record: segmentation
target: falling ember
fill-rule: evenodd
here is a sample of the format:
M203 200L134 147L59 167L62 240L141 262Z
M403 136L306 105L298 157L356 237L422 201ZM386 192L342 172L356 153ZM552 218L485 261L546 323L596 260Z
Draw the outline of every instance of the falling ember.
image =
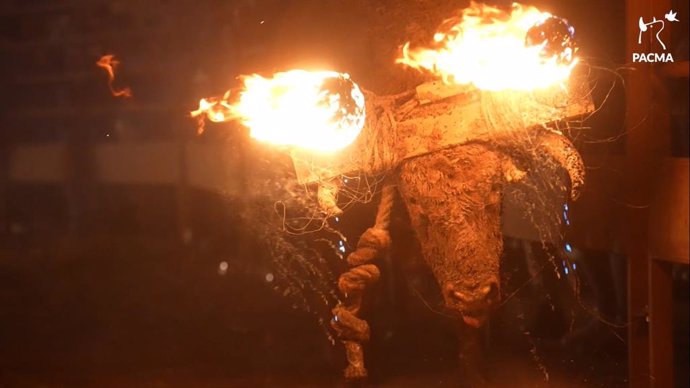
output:
M131 97L132 95L131 89L127 87L123 89L117 90L113 87L113 83L115 78L115 70L120 62L115 59L113 55L109 54L101 57L96 63L96 65L102 68L107 72L108 78L108 85L111 92L113 96L118 97Z
M560 84L568 78L577 61L575 55L576 49L573 39L574 29L564 20L530 6L514 3L510 12L472 2L469 8L463 10L459 16L445 21L434 37L433 48L411 48L409 42L403 46L402 55L397 62L419 70L424 70L439 76L447 83L460 84L472 84L480 89L497 91L502 90L532 90Z
M316 151L326 152L339 150L352 143L357 137L364 125L365 117L364 96L359 87L350 79L349 75L330 71L316 71L293 70L274 74L272 78L267 78L257 75L243 77L243 85L236 98L232 92L228 92L221 98L205 98L200 100L199 108L191 113L191 117L204 117L213 122L223 122L231 120L237 120L250 129L250 136L258 140L278 145L286 145ZM234 96L235 101L230 101Z

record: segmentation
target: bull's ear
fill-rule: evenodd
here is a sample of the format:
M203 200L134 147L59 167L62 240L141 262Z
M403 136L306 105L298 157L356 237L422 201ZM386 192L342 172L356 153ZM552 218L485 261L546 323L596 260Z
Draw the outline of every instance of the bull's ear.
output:
M502 167L504 178L509 183L522 181L521 180L526 176L526 172L516 166L512 159L506 158L503 163Z

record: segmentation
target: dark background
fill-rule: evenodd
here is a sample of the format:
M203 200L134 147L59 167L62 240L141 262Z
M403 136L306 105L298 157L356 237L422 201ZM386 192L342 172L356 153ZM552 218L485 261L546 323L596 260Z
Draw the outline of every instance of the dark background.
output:
M462 1L325 1L3 0L0 7L0 386L327 386L336 384L344 361L340 348L331 346L315 314L294 308L267 280L272 268L260 241L254 241L236 216L243 205L236 195L254 159L241 148L244 132L229 125L209 125L201 136L187 115L201 97L216 95L237 84L236 76L255 72L266 74L286 69L326 67L350 73L361 86L378 93L395 93L418 84L423 77L393 64L401 44L408 39L425 40L449 11L467 5ZM607 183L589 191L572 213L573 226L565 232L575 248L575 258L582 268L583 291L577 294L550 270L541 272L536 283L527 269L527 262L547 263L545 249L538 243L506 237L504 304L486 331L490 373L497 386L626 386L625 299L625 260L616 230L623 224L620 173L611 159L624 153L624 87L615 74L627 75L624 1L566 1L534 3L574 24L584 60L591 66L597 106L606 102L575 140L597 181ZM436 312L440 305L433 278L423 266L402 206L396 207L393 225L393 260L382 263L383 280L374 290L369 314L373 337L368 358L373 382L392 386L455 385L457 343L452 320ZM177 167L171 178L103 181L98 150L107 145L122 146L134 155L144 154L155 144L165 144L172 156L151 167L109 160L113 171L143 168L156 177L164 176L166 160ZM196 186L188 162L173 151L189 146L217 146L244 163L229 165L211 187ZM678 381L687 381L687 266L675 269ZM674 156L688 157L687 82L670 84ZM105 74L94 63L103 54L115 54L121 62L115 85L132 87L134 98L120 100L109 95ZM353 239L369 225L374 209L371 204L358 206L345 216L343 232ZM687 2L677 2L681 24L670 45L677 60L687 59ZM55 159L65 168L52 169ZM216 167L226 159L209 160Z

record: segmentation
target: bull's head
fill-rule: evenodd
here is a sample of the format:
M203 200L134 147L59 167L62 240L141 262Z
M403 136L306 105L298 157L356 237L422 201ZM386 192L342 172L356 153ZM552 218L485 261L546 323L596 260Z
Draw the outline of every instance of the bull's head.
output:
M487 143L476 142L463 145L407 160L400 167L398 187L410 215L411 221L421 244L424 258L432 270L438 282L448 309L461 315L465 323L473 327L480 327L500 298L499 261L502 252L501 217L502 190L505 183L522 178L525 173L516 167L510 155ZM540 139L539 147L550 155L569 172L573 197L583 181L583 166L580 157L565 137L555 133L545 133Z

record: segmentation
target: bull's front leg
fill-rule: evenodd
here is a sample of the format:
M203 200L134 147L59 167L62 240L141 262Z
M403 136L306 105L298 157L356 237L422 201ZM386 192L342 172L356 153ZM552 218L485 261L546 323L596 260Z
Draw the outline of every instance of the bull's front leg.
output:
M339 277L338 286L344 300L333 309L333 317L331 324L345 348L348 365L343 373L348 380L362 379L367 377L367 371L364 365L364 355L363 346L369 339L369 326L366 321L359 317L363 296L367 287L378 280L380 273L378 267L370 262L381 257L390 245L390 236L388 230L390 222L390 214L394 200L395 188L390 184L386 184L383 189L375 224L374 226L366 230L359 239L356 250L347 257L348 264L353 267Z

